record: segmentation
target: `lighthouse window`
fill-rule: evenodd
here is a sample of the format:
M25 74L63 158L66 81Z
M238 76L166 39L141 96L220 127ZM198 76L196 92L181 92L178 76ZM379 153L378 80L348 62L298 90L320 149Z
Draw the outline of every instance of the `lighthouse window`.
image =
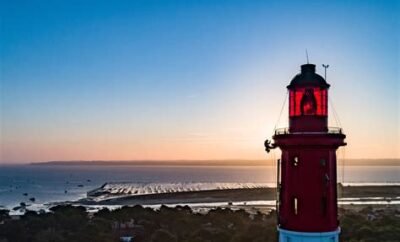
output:
M320 162L321 166L326 166L326 162L325 159L321 159Z
M293 165L296 166L298 166L299 160L297 156L295 157L294 157L293 161Z
M299 214L298 213L298 199L295 197L293 201L294 211L295 215Z

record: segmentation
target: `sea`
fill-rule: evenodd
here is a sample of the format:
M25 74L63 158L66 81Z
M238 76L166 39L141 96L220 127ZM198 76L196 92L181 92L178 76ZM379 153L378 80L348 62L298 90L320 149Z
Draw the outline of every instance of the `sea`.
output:
M28 204L39 205L47 204L56 202L73 201L86 197L87 192L99 187L105 183L114 182L127 182L143 184L154 183L239 183L263 183L273 187L276 182L276 167L272 166L153 166L142 166L134 165L126 166L120 165L116 166L104 165L0 165L0 208L11 209L23 202ZM338 167L338 182L351 185L400 185L400 166L347 166L343 168ZM34 201L29 200L34 197Z

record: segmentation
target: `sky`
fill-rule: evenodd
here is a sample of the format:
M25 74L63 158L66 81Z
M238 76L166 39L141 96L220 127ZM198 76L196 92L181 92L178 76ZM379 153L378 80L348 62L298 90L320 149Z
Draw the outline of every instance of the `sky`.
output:
M330 126L341 126L346 134L348 146L340 151L343 158L400 158L399 17L399 1L382 0L324 1L247 1L243 0L163 1L144 0L128 1L34 1L2 0L0 4L1 21L0 46L0 163L18 163L57 160L144 160L269 159L263 148L264 139L272 137L274 127L287 127L286 86L306 61L306 48L311 62L317 65L317 72L323 75L322 64L329 64L327 80L331 85L329 96L338 116L335 120L330 106Z

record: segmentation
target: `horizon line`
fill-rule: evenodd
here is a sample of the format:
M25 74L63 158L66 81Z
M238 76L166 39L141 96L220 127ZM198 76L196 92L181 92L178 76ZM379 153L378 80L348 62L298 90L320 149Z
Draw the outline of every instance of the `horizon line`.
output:
M240 162L253 162L253 163L248 165L255 165L254 161L258 163L257 165L273 165L271 164L260 164L263 163L267 163L276 162L277 159L164 159L148 159L116 160L109 160L95 159L93 160L52 160L29 162L20 161L18 162L0 162L0 165L43 165L50 164L48 165L66 164L72 165L75 163L84 163L88 164L93 163L114 163L118 164L125 163L141 163L145 165L144 163L150 163L147 165L155 164L155 163L160 164L164 163L167 164L175 163L185 165L184 162L188 165L195 163L201 165L201 163L208 163L205 165L212 165L212 163L216 165L229 165L225 163L231 162L232 165L246 165L245 163L240 164ZM380 160L395 161L400 161L400 159L400 158L347 158L343 159L339 158L338 161L374 161ZM397 162L393 165L400 165L400 162ZM382 165L384 164L374 163L377 165Z

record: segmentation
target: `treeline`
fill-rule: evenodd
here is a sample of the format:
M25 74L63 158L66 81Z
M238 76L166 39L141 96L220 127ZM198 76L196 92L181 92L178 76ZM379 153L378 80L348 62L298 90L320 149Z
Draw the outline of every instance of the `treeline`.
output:
M58 206L51 209L51 213L38 213L30 211L17 220L11 218L6 210L0 210L0 242L23 242L27 241L40 242L94 241L99 242L118 241L121 236L133 235L135 242L143 241L156 242L243 242L268 242L277 241L276 222L276 215L274 211L269 214L256 213L250 214L243 210L236 210L217 208L205 214L193 213L190 207L183 207L179 206L174 208L163 206L158 210L136 206L123 208L111 211L107 209L103 209L94 214L87 213L85 207ZM358 212L350 210L342 210L340 219L342 228L341 241L352 242L398 242L400 238L400 215L397 210L375 210L368 208Z

